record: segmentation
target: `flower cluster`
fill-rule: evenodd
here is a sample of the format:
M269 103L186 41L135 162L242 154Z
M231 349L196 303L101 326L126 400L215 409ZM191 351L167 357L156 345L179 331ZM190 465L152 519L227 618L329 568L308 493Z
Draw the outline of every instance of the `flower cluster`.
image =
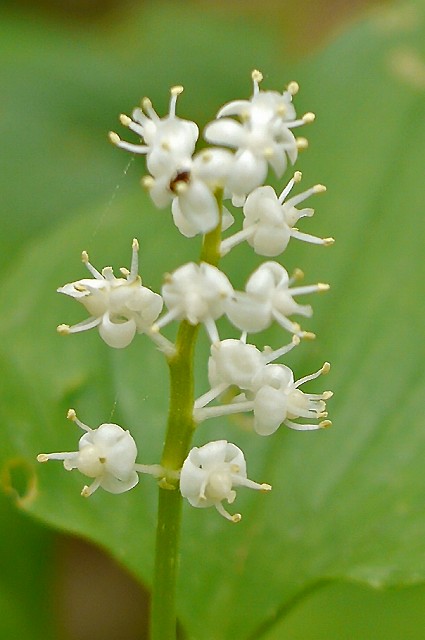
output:
M82 259L92 277L67 284L57 290L80 301L90 316L75 326L59 325L59 333L70 334L97 327L101 338L112 348L126 348L138 334L146 334L172 363L180 348L159 332L174 320L193 326L204 324L211 346L208 368L209 390L194 401L192 421L195 426L209 418L239 413L252 413L253 431L264 436L273 434L282 425L301 432L329 427L325 402L332 396L332 392L306 393L299 387L330 371L327 362L316 372L297 379L288 365L276 362L306 338L316 337L301 327L291 316L311 317L312 306L298 303L298 297L328 290L328 284L298 285L303 273L298 269L291 275L278 261L266 260L248 277L244 291L236 291L224 272L216 266L219 259L245 240L260 257L276 258L284 252L291 238L322 246L334 244L331 237L322 238L302 232L295 225L314 214L313 208L296 208L307 199L326 190L321 183L293 196L293 190L302 178L297 170L279 195L265 183L269 166L280 179L289 163L295 164L299 149L307 147L305 138L296 138L293 130L314 120L312 112L297 118L293 102L299 86L292 81L282 93L260 90L261 72L252 72L253 94L248 100L236 100L224 105L203 132L204 140L213 145L197 153L198 125L176 115L177 98L184 88L172 87L168 114L160 118L147 97L130 117L121 114L120 122L140 138L140 144L125 142L115 133L108 134L112 143L125 151L145 155L148 174L142 181L157 208L170 206L174 223L185 237L204 235L204 243L214 237L215 260L204 253L201 263L190 262L167 274L160 295L144 286L138 273L138 241L133 240L131 270L121 269L121 277L116 278L110 266L98 272L83 251ZM67 471L76 468L94 481L82 491L86 497L100 487L115 494L129 490L138 483L138 472L153 474L165 487L179 483L181 493L195 508L214 506L227 520L240 521L240 514L229 515L222 502L234 503L237 488L242 486L268 492L272 487L248 479L244 454L236 445L221 439L190 450L179 469L136 464L137 447L129 432L114 424L103 424L94 431L79 421L71 410L68 416L85 431L77 452L40 454L39 461L62 460ZM293 336L289 343L275 350L267 346L262 352L247 337L269 328L275 322ZM220 337L216 322L223 315L241 334L239 339ZM232 226L239 215L241 229L224 238L220 234Z

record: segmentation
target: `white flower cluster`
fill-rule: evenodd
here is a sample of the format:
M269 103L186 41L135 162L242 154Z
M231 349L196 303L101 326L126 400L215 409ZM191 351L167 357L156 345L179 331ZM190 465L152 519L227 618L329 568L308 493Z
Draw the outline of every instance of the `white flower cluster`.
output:
M244 291L235 291L227 276L213 264L189 262L167 275L160 295L143 286L138 271L138 242L134 239L131 269L121 269L122 277L116 278L110 266L98 272L89 262L87 253L83 251L83 261L93 277L66 284L57 290L80 301L91 316L75 326L59 325L58 332L69 334L97 327L102 338L110 347L119 348L127 347L137 334L145 334L172 360L177 348L159 332L172 321L185 321L191 325L204 324L211 343L208 371L210 389L194 402L193 419L197 425L207 418L243 412L253 413L253 429L262 436L273 434L281 425L300 431L314 430L330 426L325 405L332 392L304 393L299 387L330 370L327 362L316 372L296 380L289 366L274 363L300 343L300 339L315 337L290 318L294 315L311 317L312 307L294 300L299 296L328 290L328 284L297 285L303 274L298 268L291 276L278 261L265 261L249 276ZM297 170L279 195L264 183L270 166L279 178L289 163L295 163L299 148L306 147L306 140L294 137L293 129L315 120L311 112L298 119L292 102L299 86L292 81L282 93L260 90L261 72L253 71L253 94L249 100L236 100L224 105L204 132L205 141L219 146L195 151L199 131L196 123L176 117L176 101L183 87L172 87L168 115L160 118L146 97L130 117L121 114L121 123L139 136L141 144L123 142L116 133L110 133L110 141L124 150L145 155L149 175L142 180L156 206L160 208L170 205L174 222L182 234L189 237L214 231L217 242L217 254L223 256L245 240L260 257L275 258L283 253L291 238L325 246L333 244L333 238L321 238L299 231L295 225L302 219L313 215L314 209L296 207L311 196L325 191L325 187L318 184L297 195L289 195L302 177ZM125 492L138 482L137 472L149 473L168 482L174 473L157 465L136 465L136 446L130 434L116 425L104 424L94 431L78 421L73 411L69 415L85 432L75 453L40 454L38 460L60 459L67 470L76 468L95 481L82 493L89 496L99 486L113 493ZM214 507L227 519L237 522L241 515L230 515L223 507L224 500L231 504L236 496L235 487L242 486L267 491L272 487L248 480L244 455L235 444L219 440L191 450L181 469L180 491L194 507ZM262 351L247 342L248 335L265 330L275 322L292 335L290 343L276 350L267 347ZM242 332L240 339L221 339L215 321L225 315L232 325ZM241 209L241 229L223 240L217 233L228 230L235 218L221 203L230 200L236 214ZM212 404L232 387L231 401ZM167 310L160 316L164 304Z

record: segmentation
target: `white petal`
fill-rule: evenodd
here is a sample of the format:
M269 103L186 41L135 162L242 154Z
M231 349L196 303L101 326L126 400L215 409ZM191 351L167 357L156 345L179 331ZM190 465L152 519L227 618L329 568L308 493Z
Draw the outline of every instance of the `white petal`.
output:
M136 324L133 319L120 323L111 322L108 313L103 316L101 324L99 326L99 334L108 346L115 348L123 348L129 345L133 339L136 332Z

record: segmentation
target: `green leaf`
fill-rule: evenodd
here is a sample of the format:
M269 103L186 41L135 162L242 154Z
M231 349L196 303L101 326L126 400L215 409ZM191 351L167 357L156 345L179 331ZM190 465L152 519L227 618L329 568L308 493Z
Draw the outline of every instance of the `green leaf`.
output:
M423 216L424 80L425 59L422 9L413 5L377 15L342 35L323 54L287 74L300 80L299 111L314 109L319 120L307 133L312 147L300 160L306 186L318 181L327 184L330 192L316 201L316 218L302 225L308 232L336 236L337 244L329 250L293 242L281 260L289 270L301 266L308 282L330 281L331 293L313 301L316 316L304 325L319 335L314 343L304 343L286 360L299 378L330 359L334 368L328 379L311 385L311 389L333 388L335 396L329 405L334 428L316 433L292 433L283 429L268 439L251 434L248 420L202 425L194 440L197 445L223 436L244 449L250 478L274 485L270 496L239 491L236 508L244 515L239 526L231 526L213 510L184 509L179 612L191 639L265 638L293 598L323 580L349 579L374 586L409 585L425 580L425 522L422 453L425 443L422 413L424 344L420 336L424 304ZM152 568L156 489L150 478L141 478L139 487L124 496L112 496L99 491L88 501L78 495L85 480L76 472L67 475L59 463L36 467L35 456L39 451L74 450L79 435L65 419L66 408L73 406L83 420L94 427L111 418L134 433L141 463L159 461L167 404L166 366L152 345L142 336L125 351L110 351L95 332L64 338L54 334L55 323L81 321L85 311L74 302L54 295L55 287L85 275L78 259L81 249L88 249L95 266L128 264L132 236L140 237L143 281L158 291L163 273L196 256L200 242L179 238L167 213L155 213L144 194L136 192L86 212L33 244L1 285L0 355L6 375L1 419L4 429L3 465L18 454L38 477L38 486L25 502L25 509L49 525L86 536L108 550L148 585ZM222 263L234 285L240 287L257 262L246 247L238 247ZM199 361L199 394L206 390L205 371L206 342L203 338ZM204 90L220 65L210 60L197 82ZM270 61L271 74L264 87L282 87L280 66ZM276 328L260 339L277 347L288 339ZM218 105L231 97L228 87L214 87ZM228 324L221 324L221 335L227 338ZM234 82L231 69L226 81Z

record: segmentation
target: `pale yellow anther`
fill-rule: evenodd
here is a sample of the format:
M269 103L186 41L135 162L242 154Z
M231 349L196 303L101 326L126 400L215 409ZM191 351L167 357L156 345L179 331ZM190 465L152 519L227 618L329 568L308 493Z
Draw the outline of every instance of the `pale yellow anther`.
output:
M152 108L152 104L151 100L147 97L144 97L141 101L141 105L142 109L147 110L151 109Z
M301 181L302 177L302 172L300 171L296 171L294 172L293 181L297 183Z
M316 334L312 332L303 332L302 337L304 339L310 340L314 340L316 338Z
M323 400L327 400L334 396L332 391L324 391L322 395Z
M178 85L171 87L170 92L172 96L176 96L180 95L183 91L184 90L183 86L179 85Z
M130 272L127 268L123 267L122 266L119 270L122 275L126 277L130 274Z
M324 238L323 240L323 244L326 246L330 246L334 244L335 243L335 239L332 237L328 237L330 238Z
M330 289L330 285L326 283L318 283L317 286L319 292L324 292L329 290Z
M251 76L253 81L258 83L262 82L263 78L263 74L258 70L254 69L252 72Z
M163 140L160 145L163 150L167 152L170 151L171 148L169 142L165 140Z
M87 498L90 496L90 490L88 486L86 484L81 491L81 496Z
M158 334L160 330L157 324L152 324L149 330L150 333L154 334Z
M81 258L82 262L86 264L89 262L89 257L87 251L83 250L85 251L82 251Z
M46 454L39 454L36 459L37 459L38 462L43 463L48 461L49 459L48 455Z
M66 418L72 421L75 421L76 417L76 413L74 409L72 409L72 408L68 410Z
M189 188L189 185L184 181L179 181L175 183L174 188L175 193L179 196L187 192Z
M149 190L154 187L155 181L153 177L149 175L146 175L142 177L140 181L143 188L147 189L145 190Z
M296 145L298 150L304 150L308 148L308 141L307 139L303 137L300 137L296 139Z
M70 326L66 324L61 324L57 326L57 332L61 335L68 335L70 332Z
M267 148L265 148L263 153L264 157L264 158L268 160L273 158L274 156L274 152L273 148L269 147Z
M281 104L277 107L276 112L276 113L278 116L283 118L286 114L287 113L287 109L285 105L283 104Z
M321 372L322 374L326 374L330 371L331 367L330 363L329 362L325 362L322 367Z
M263 492L268 492L272 490L272 486L266 483L262 483L260 491Z
M302 116L302 120L307 124L314 122L316 116L315 115L313 112L307 112Z
M130 126L132 122L131 118L124 114L120 114L119 119L122 125L128 127Z
M293 272L291 278L297 281L304 279L304 273L300 268L296 268Z
M315 193L321 193L326 192L327 189L325 185L319 184L315 184L317 185L314 185L313 189Z
M111 143L115 145L120 145L118 144L122 141L121 140L117 133L111 131L108 133L108 137Z
M319 423L319 428L328 428L332 426L332 422L329 420L325 420Z
M299 90L299 86L297 82L293 81L292 81L288 84L287 88L288 92L293 96L297 94Z
M75 290L82 293L87 291L87 289L84 285L77 283L75 284L74 285L74 290Z
M139 243L137 239L135 238L133 238L132 245L132 249L136 251L140 250L139 249Z
M242 517L242 515L238 513L231 516L231 520L233 523L237 523L241 521Z
M294 334L292 338L292 343L296 346L298 346L299 345L301 341L299 336L295 334Z

